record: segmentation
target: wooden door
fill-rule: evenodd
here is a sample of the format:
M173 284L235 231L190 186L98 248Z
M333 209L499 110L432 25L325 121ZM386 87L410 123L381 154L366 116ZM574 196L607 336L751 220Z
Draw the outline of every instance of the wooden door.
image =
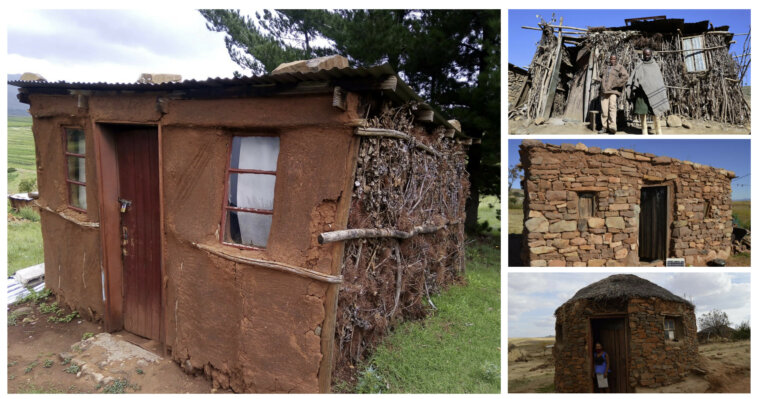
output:
M594 341L592 344L592 350L597 342L602 344L603 350L608 354L610 363L608 377L609 387L611 393L619 393L630 392L628 381L627 356L627 348L628 344L625 326L625 318L611 318L609 319L600 319L592 320L592 325Z
M663 186L657 187L646 187L641 189L641 208L639 224L639 258L645 261L666 260L667 212L667 188Z
M121 214L124 307L123 312L125 330L150 339L159 339L160 308L161 300L161 254L157 132L155 128L141 127L124 127L115 132L118 161L119 187L119 199L131 202Z

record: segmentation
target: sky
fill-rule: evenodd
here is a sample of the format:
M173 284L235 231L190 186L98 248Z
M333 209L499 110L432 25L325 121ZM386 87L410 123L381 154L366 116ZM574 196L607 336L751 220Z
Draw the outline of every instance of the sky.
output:
M708 9L696 10L649 10L645 9L635 10L590 10L535 9L531 10L508 10L508 62L521 67L527 67L530 63L541 35L541 31L522 29L521 26L527 26L536 27L541 20L537 15L547 21L551 21L553 12L559 22L559 16L563 17L563 25L581 28L586 28L590 26L605 26L610 27L625 26L625 19L632 18L665 15L669 18L681 18L688 22L697 22L705 20L709 20L715 27L727 25L732 33L748 33L750 25L750 10L712 10ZM731 45L730 52L738 55L741 51L745 36L736 36L736 44ZM744 79L749 82L749 71Z
M555 322L554 311L583 287L607 277L613 273L588 273L575 271L570 273L548 272L509 273L508 284L508 338L533 337L543 337L553 335ZM696 272L684 273L663 272L659 273L633 273L695 303L695 313L697 317L714 309L718 309L727 313L730 322L735 325L750 320L750 273L724 273Z
M209 77L232 77L235 70L242 71L229 57L224 42L224 33L209 31L205 25L206 20L196 10L184 8L160 9L147 9L134 10L14 10L13 18L7 18L7 34L8 52L5 61L6 74L29 72L39 73L49 81L126 82L135 82L142 73L169 73L182 75L183 79L205 79Z
M681 160L685 160L714 167L726 169L736 173L737 178L732 180L732 200L738 200L749 199L751 191L750 162L750 139L744 139L636 139L577 140L540 140L546 143L555 144L570 143L575 144L582 142L589 147L612 148L616 149L623 148L632 149L638 152L666 156ZM519 147L521 140L517 139L508 139L508 164L510 168L519 163ZM519 183L516 182L513 188L519 188Z

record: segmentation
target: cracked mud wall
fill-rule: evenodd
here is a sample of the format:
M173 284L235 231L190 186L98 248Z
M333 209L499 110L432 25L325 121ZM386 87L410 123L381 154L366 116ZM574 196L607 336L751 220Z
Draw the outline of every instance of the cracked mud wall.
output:
M165 235L164 257L166 277L165 320L167 345L171 346L172 357L188 371L202 371L211 377L215 386L228 387L237 392L318 392L322 350L321 336L325 321L326 297L329 284L288 273L231 261L195 247L191 243L203 244L225 254L278 262L330 274L334 261L334 244L318 245L317 234L336 228L338 205L349 177L346 167L353 138L353 129L336 124L334 110L304 113L294 120L292 109L301 107L300 101L277 99L253 99L219 105L217 100L208 104L207 120L200 120L195 114L204 101L180 101L171 103L162 128L162 154L164 181ZM228 147L232 136L257 133L276 134L280 137L280 151L277 168L273 221L266 249L244 250L220 244L219 238ZM324 98L305 98L309 106L323 108L331 103ZM237 115L233 129L225 119ZM187 118L192 119L192 125L185 124ZM260 115L270 115L265 121Z
M60 214L80 222L98 222L98 193L91 127L87 115L78 111L76 107L76 99L66 96L46 96L44 101L34 101L30 111L34 119L32 128L35 144L38 189L40 196L36 202L42 207L50 210L39 209L43 242L46 287L54 293L59 303L77 311L83 317L96 321L101 319L105 308L102 295L100 236L98 229L80 226L63 218ZM80 127L86 131L86 172L88 206L86 213L69 208L67 195L63 127Z
M215 386L229 387L238 392L319 392L323 352L327 350L321 336L327 327L326 314L329 284L293 274L230 261L191 245L198 242L226 254L279 262L334 275L343 244L318 245L318 233L343 228L339 214L351 198L343 191L351 177L350 154L356 139L346 123L358 117L354 112L344 112L331 107L332 95L210 100L169 100L164 116L156 108L156 95L90 96L88 110L77 110L76 97L31 94L38 158L43 160L40 175L40 203L83 222L98 222L97 174L92 130L93 122L159 124L163 180L164 226L163 248L164 272L163 323L164 341L172 351L172 356L187 372L203 372L211 377ZM281 138L273 218L268 247L264 250L242 250L219 243L227 149L232 134L276 133ZM61 279L61 288L51 287L75 308L92 307L98 315L103 313L100 262L101 247L99 230L83 228L54 214L42 214L47 265L61 264L63 269L48 270L48 281ZM88 213L84 215L66 209L65 175L61 124L84 126L87 138ZM357 96L348 94L350 109L356 109Z

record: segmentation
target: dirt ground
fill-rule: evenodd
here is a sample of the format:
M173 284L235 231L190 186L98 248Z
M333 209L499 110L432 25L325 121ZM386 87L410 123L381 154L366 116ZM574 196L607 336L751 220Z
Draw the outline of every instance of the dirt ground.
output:
M701 371L693 371L682 382L654 389L637 388L637 393L750 393L750 340L733 342L723 342L700 345L699 350L701 361L698 367ZM555 338L510 338L509 343L508 366L508 393L554 392L553 380L554 376L554 367L551 351L546 345L553 345Z
M115 382L98 384L84 373L76 373L77 367L71 368L77 361L66 361L60 354L82 355L77 346L72 349L72 345L82 344L83 338L104 332L100 325L86 321L78 317L67 323L56 323L48 321L50 314L42 314L38 305L28 303L13 305L8 312L8 316L22 308L32 313L17 317L16 325L8 325L8 393L92 393L115 392L138 393L208 393L213 392L210 381L201 376L193 376L185 374L178 364L167 358L161 358L155 363L136 365L131 362L122 362L120 370L115 370ZM114 338L134 343L149 351L162 356L150 342L125 332L113 334ZM48 299L47 304L52 303L54 299ZM69 314L69 310L62 314Z
M557 119L556 124L549 122L540 125L536 125L530 121L525 119L521 120L510 120L508 124L508 130L509 134L540 134L549 135L572 134L583 134L605 136L611 136L611 134L602 134L592 131L588 123L572 122L567 122L563 123ZM751 128L744 126L734 126L722 124L714 122L696 121L688 121L693 125L689 129L682 127L676 128L666 127L663 120L662 131L664 135L705 134L729 134L746 135L750 134ZM622 135L641 136L641 129L637 126L628 126L625 130L619 131L614 135ZM650 135L654 132L650 129Z

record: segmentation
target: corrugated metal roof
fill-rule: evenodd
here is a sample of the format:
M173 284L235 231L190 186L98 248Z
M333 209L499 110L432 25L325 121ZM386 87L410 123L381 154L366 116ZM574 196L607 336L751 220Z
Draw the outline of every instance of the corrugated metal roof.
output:
M14 80L7 83L28 90L42 89L65 90L114 91L137 91L141 92L203 89L215 89L239 86L255 86L262 87L303 82L326 82L342 79L360 79L365 78L380 79L386 77L395 76L397 80L396 90L393 92L401 102L414 101L421 103L421 109L430 109L434 111L434 122L449 128L454 128L439 111L425 102L418 94L401 79L388 63L379 65L367 67L347 68L335 68L306 73L298 72L234 78L209 78L205 80L185 80L180 82L152 83L110 83L104 82L28 81ZM462 132L457 132L457 136L466 137Z
M153 83L118 83L96 82L73 82L59 81L55 82L37 81L23 81L19 80L9 81L8 84L19 87L32 89L37 88L67 89L74 90L119 90L152 91L178 90L200 88L213 88L225 86L252 85L271 85L315 81L327 81L344 78L378 78L392 75L396 77L396 73L388 63L376 66L352 68L336 68L306 73L285 73L273 75L268 75L234 78L209 78L205 80L186 80L179 82L169 82L157 84Z

